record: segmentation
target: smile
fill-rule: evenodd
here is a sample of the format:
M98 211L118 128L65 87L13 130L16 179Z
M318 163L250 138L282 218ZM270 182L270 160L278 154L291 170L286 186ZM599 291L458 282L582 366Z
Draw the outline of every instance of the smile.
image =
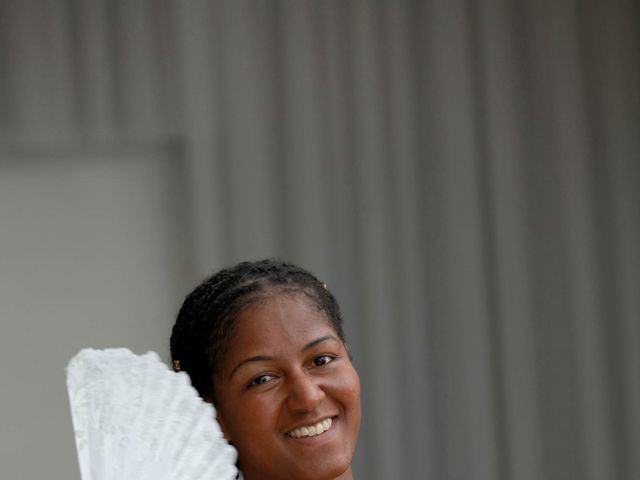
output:
M332 418L328 418L317 423L313 425L305 426L298 428L287 433L288 436L294 438L313 437L321 434L325 432L331 428L333 422Z

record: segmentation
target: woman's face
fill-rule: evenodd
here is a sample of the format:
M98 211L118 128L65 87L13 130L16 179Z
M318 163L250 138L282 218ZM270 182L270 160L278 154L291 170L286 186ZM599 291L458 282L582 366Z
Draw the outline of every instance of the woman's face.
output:
M246 479L320 479L351 478L351 462L360 426L360 383L345 347L323 312L315 309L303 295L281 294L245 309L237 318L226 356L216 377L216 391L218 418L225 435L238 450L241 469Z

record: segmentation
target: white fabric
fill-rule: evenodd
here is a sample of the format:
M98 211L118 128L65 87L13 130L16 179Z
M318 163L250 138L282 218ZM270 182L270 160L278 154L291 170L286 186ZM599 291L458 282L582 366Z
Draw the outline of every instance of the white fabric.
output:
M236 478L237 470L235 466L236 452L224 439L216 419L213 407L200 399L185 373L172 373L153 351L139 357L126 349L93 350L85 349L72 359L67 368L67 383L82 480L230 480Z

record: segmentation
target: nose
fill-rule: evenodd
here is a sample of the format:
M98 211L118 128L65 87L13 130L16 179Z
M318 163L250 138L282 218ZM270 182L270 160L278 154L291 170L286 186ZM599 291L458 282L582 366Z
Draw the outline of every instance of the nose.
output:
M288 406L293 412L305 413L314 411L325 397L325 393L320 384L306 372L302 372L291 379L291 385L287 401Z

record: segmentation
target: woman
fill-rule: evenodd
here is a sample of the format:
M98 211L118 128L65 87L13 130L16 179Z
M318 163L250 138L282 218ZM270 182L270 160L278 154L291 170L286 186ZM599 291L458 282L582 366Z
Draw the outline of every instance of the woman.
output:
M219 422L225 437L238 450L238 462L245 480L266 479L352 479L351 463L360 426L360 386L357 374L351 362L344 338L339 308L333 296L323 284L307 271L294 265L272 260L245 262L219 272L199 285L186 299L180 311L171 336L171 353L175 368L187 372L201 397L215 405Z

